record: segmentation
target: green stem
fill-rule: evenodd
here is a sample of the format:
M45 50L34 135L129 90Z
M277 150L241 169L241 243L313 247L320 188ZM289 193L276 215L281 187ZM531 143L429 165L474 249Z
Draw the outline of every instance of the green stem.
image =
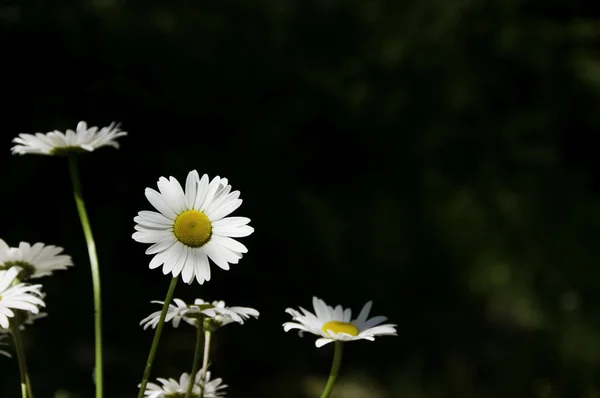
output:
M195 377L198 370L198 367L200 363L202 344L203 328L203 324L199 318L197 321L197 325L196 341L194 357L193 361L192 370L190 374L190 379L188 387L186 393L185 398L190 398L192 395L193 387L195 383Z
M30 398L33 398L32 388L30 378L29 373L26 373L26 387Z
M174 277L171 281L156 329L147 362L138 394L138 398L143 398L144 394L150 375L154 358L155 358L165 320L169 306L172 300L176 285L177 285L178 277Z
M13 339L17 356L20 374L20 379L22 398L33 398L31 386L29 378L24 349L20 335L19 324L16 320L12 321L10 326L11 332Z
M96 398L102 398L103 394L103 369L102 346L101 299L100 273L95 243L83 199L76 161L75 155L68 155L70 173L72 182L75 201L85 237L90 262L92 277L94 305L94 320L95 342L95 372Z
M203 398L205 390L206 378L210 352L211 332L210 328L205 327L204 336L205 343L204 344L204 353L203 357L202 370L200 382L201 394L201 398Z
M328 380L324 390L320 398L328 398L330 394L337 379L341 363L342 358L343 346L343 341L335 341L335 345L333 361L332 366Z

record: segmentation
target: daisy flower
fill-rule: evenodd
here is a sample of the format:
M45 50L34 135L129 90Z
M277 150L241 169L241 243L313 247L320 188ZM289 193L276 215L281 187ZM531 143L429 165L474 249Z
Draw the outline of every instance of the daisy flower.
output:
M388 319L382 316L377 316L367 320L372 304L371 300L365 304L357 318L351 321L351 309L344 309L339 305L334 308L325 304L323 300L313 297L314 314L300 307L301 313L291 308L285 309L293 318L292 322L287 322L283 324L284 330L286 332L293 329L298 329L302 332L309 332L321 337L316 342L316 346L320 347L333 341L351 341L364 339L365 340L374 341L375 336L384 335L397 335L395 325L391 324L379 325Z
M65 155L71 153L93 152L94 150L104 146L110 146L116 148L120 148L115 139L127 135L126 132L120 130L118 124L112 123L108 126L104 127L99 130L96 126L88 128L86 122L82 121L77 124L76 131L67 129L65 133L56 130L45 134L41 133L31 134L21 134L12 140L16 145L11 149L13 154Z
M60 270L64 270L73 265L70 256L62 254L63 248L51 245L45 245L42 243L36 243L32 246L28 243L24 242L20 242L18 248L11 248L0 238L0 270L6 270L14 266L20 267L21 271L18 277L21 281L31 278L36 278L51 275L53 271Z
M249 236L255 230L247 225L251 219L243 217L226 217L241 205L240 191L232 191L226 178L215 177L210 182L206 174L200 178L198 172L194 170L188 174L184 190L176 179L161 177L157 183L159 192L149 188L145 190L146 199L159 211L140 211L134 219L136 232L132 236L137 242L153 244L146 250L146 254L154 255L148 266L152 269L160 267L165 275L170 273L175 277L181 274L184 282L191 284L194 278L201 284L211 279L209 258L220 268L228 270L231 264L237 264L247 250L245 246L232 238Z
M0 328L8 329L10 324L8 318L13 318L15 314L12 309L29 311L34 314L39 314L39 307L45 307L45 303L42 299L41 285L32 285L24 283L19 283L13 286L12 284L20 270L18 267L13 267L5 271L0 271Z
M8 343L4 341L5 339L9 337L8 334L2 334L4 335L0 335L0 346L5 346L9 345ZM0 350L0 355L2 355L6 356L10 358L11 356L11 354L6 351L2 350Z
M168 379L160 378L156 380L162 384L148 383L144 393L146 398L184 397L190 381L190 377L187 373L183 373L178 380L172 378ZM202 369L196 373L192 394L192 398L217 398L226 396L223 390L228 386L223 384L221 377L210 381L211 372L207 370L206 375L205 389L204 394L201 394L200 380L202 372Z
M165 322L172 321L174 327L177 328L182 320L193 326L197 326L197 320L200 319L208 320L210 326L214 329L236 321L241 324L252 316L258 319L259 313L257 310L246 307L226 307L224 301L214 301L210 303L200 299L195 299L193 304L188 305L182 300L177 298L172 301L176 304L170 304L166 314ZM161 311L157 311L142 320L139 325L143 325L144 330L149 327L156 328L160 317ZM151 301L154 303L164 305L164 301Z

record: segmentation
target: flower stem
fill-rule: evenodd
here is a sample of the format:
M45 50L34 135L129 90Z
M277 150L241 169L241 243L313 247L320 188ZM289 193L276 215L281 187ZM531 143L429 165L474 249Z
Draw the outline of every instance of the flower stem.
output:
M96 398L102 398L103 394L103 369L102 346L102 329L101 306L101 297L100 274L98 260L95 243L83 199L76 161L75 155L68 155L70 173L76 205L81 222L87 246L91 269L93 290L94 306L94 322L95 344L95 372Z
M203 328L203 324L199 318L196 327L197 325L196 341L194 357L193 361L192 370L190 374L190 380L187 389L186 393L185 398L190 398L192 395L193 387L195 383L196 374L200 363L202 344Z
M32 398L33 398L32 388L30 378L29 373L26 373L26 388L29 394L29 397Z
M203 398L205 390L206 378L208 365L210 352L211 332L210 328L205 327L204 336L204 353L203 358L202 371L200 381L201 394L201 398Z
M153 363L158 347L168 309L173 297L176 285L177 285L178 277L174 277L171 281L156 329L152 343L145 370L143 376L138 395L138 398L143 398L144 394L150 375Z
M21 338L20 333L19 326L19 322L13 321L10 326L11 332L13 339L18 360L19 369L20 373L20 378L22 398L33 398L31 386L29 378L24 349Z
M320 398L328 398L330 394L337 379L341 363L342 358L343 346L343 341L335 341L335 345L333 361L332 366L328 380L324 390Z

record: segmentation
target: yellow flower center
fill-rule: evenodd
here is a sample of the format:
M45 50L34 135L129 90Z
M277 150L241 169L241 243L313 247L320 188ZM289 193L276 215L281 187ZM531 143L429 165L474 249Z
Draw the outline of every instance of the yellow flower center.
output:
M350 323L343 322L337 321L330 321L323 325L322 329L325 333L332 332L333 334L342 333L347 334L352 336L356 336L360 333L357 327Z
M212 224L206 215L200 211L192 210L187 210L179 215L176 219L174 225L174 234L179 241L189 247L200 247L207 243L210 239L212 234Z

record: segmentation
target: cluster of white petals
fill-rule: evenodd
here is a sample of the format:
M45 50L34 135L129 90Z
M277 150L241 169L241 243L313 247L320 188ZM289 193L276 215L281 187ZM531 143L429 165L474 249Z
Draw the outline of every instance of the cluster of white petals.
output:
M0 328L8 329L10 325L10 319L15 316L14 310L21 310L30 312L38 315L40 307L45 307L45 303L42 299L43 295L41 291L41 285L33 285L25 283L12 284L21 270L17 267L13 267L7 270L0 271Z
M167 379L161 378L156 378L159 383L148 383L144 392L145 398L156 398L179 397L185 395L191 379L187 373L183 373L178 380L171 378ZM194 380L194 385L192 389L192 398L217 398L224 397L226 392L222 391L228 387L222 383L222 378L211 380L211 371L206 372L204 392L205 393L201 394L201 375L203 371L202 369L196 373Z
M22 134L12 140L16 144L12 149L12 153L21 155L26 154L52 155L61 154L61 151L74 151L81 150L89 152L104 146L110 146L116 148L120 147L115 139L128 134L120 130L118 125L114 123L100 129L96 126L88 127L86 122L82 121L78 123L75 131L67 129L65 133L56 130L48 133Z
M176 329L182 320L187 323L194 326L198 326L198 321L207 318L211 319L216 326L223 326L230 323L235 322L243 324L245 320L251 317L258 318L259 314L257 310L246 307L226 307L224 301L219 301L207 302L201 299L195 299L193 304L188 305L182 300L177 298L173 300L173 304L169 304L166 317L164 322L171 322ZM161 311L156 311L151 314L140 322L144 329L149 327L156 328L160 318ZM164 305L164 301L151 301L154 303Z

